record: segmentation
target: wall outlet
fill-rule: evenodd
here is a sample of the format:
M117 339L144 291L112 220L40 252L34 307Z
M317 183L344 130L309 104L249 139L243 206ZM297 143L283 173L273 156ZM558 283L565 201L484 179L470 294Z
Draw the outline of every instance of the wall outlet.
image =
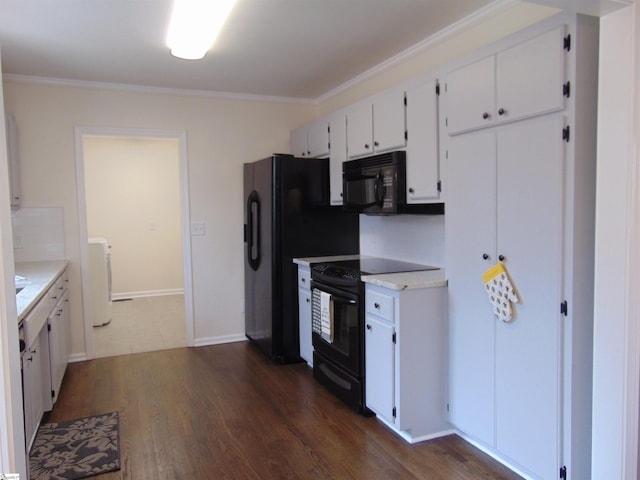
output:
M203 222L192 222L191 225L191 234L194 236L204 236L206 233L205 223Z

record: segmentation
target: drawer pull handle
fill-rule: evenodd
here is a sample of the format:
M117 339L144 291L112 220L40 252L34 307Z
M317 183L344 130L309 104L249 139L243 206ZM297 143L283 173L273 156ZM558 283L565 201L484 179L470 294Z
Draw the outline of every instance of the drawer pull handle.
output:
M369 324L366 325L367 330L372 330L372 326Z

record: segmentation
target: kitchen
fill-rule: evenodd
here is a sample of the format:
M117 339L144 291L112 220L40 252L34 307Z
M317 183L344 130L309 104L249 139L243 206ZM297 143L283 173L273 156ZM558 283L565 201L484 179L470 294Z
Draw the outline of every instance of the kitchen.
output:
M440 57L454 58L471 49L470 45L459 45L465 39L474 38L473 47L495 40L536 20L535 9L522 4L496 19L488 19L473 27L468 28L453 39L436 45L430 53L408 61L396 70L384 73L317 105L238 100L227 98L199 97L50 85L26 82L4 75L5 110L13 112L23 125L23 196L28 206L64 206L67 250L71 263L70 282L80 286L78 208L76 197L73 130L76 125L128 126L132 128L186 130L189 134L189 167L190 219L206 223L208 231L217 234L190 238L191 248L194 308L194 346L225 342L243 339L242 320L242 250L236 232L242 232L241 193L236 186L241 184L240 165L249 159L263 158L266 152L288 151L289 132L300 125L393 83L409 75L400 70L422 71L441 62ZM422 262L429 264L443 264L443 227L439 220L423 219L417 223L409 222L401 217L390 219L394 227L392 238L380 234L379 226L385 219L365 218L361 237L375 253L385 254L387 245L393 245L397 237L402 239L423 237L419 245L403 244L408 255L413 250ZM80 293L76 291L71 301L76 328L72 329L72 350L76 360L81 360L86 351L83 329ZM8 219L3 215L3 258L10 258L8 234ZM235 215L227 211L228 204L237 205ZM4 284L9 287L9 268L6 272ZM212 266L224 275L215 275ZM623 370L613 366L612 371ZM214 160L210 152L216 152Z

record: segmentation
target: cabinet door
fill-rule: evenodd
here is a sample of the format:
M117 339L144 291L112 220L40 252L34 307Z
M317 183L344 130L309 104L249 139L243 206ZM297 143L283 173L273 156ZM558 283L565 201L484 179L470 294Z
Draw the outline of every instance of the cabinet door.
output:
M54 404L57 399L64 374L66 370L68 359L69 312L67 302L68 297L66 292L57 304L48 320L49 328L48 336L50 365L51 387L53 393L52 400Z
M347 136L348 158L354 158L373 154L373 117L371 104L366 104L350 110L347 114Z
M445 86L447 115L447 128L450 135L490 125L494 122L495 96L495 58L491 56L460 68L447 74Z
M563 41L565 34L565 28L561 27L497 54L496 74L497 82L496 88L497 94L497 117L499 121L507 121L560 110L564 108L563 86L565 82L565 59L566 53L563 47Z
M347 160L347 141L346 118L343 114L331 118L329 125L330 130L329 134L330 144L330 201L331 205L343 205L343 162Z
M515 305L516 315L511 323L496 321L496 378L497 446L500 451L541 478L555 478L559 469L560 403L561 334L562 322L560 312L562 277L564 149L561 133L564 123L562 115L535 118L502 127L498 130L498 207L497 212L498 254L504 255L506 268L522 302Z
M10 206L16 208L20 206L21 198L20 175L20 166L18 146L19 137L16 123L12 115L6 113L5 117L6 123L7 143L9 178L10 198Z
M308 146L307 145L307 125L304 126L291 131L290 136L290 150L291 154L297 157L305 157L309 156Z
M378 153L400 149L406 147L406 138L405 97L403 91L395 91L384 95L376 99L373 106L373 144L375 152Z
M309 365L313 364L312 330L311 326L312 322L311 295L309 290L300 288L298 291L299 311L299 325L300 357L306 361Z
M446 243L450 333L450 420L454 425L467 434L494 447L494 351L495 325L482 280L482 273L495 262L495 202L496 156L495 133L492 128L450 138L448 152Z
M433 81L407 91L407 100L406 111L408 136L407 145L406 176L407 198L408 203L422 203L439 198L438 184L439 178L438 119L438 98L436 92L437 81Z
M393 410L395 406L395 363L394 359L395 353L395 346L393 342L394 326L387 322L381 321L367 314L365 325L365 362L367 375L366 380L366 403L368 408L391 423L394 423Z
M323 118L309 125L307 132L307 138L308 156L315 158L323 158L329 156L329 124L327 119Z

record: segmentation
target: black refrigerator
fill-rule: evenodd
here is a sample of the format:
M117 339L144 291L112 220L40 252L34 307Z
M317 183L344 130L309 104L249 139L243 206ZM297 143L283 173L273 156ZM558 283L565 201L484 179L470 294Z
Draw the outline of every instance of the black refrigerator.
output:
M251 163L244 164L245 324L245 335L266 354L278 362L288 363L299 361L299 336L297 286L297 266L293 262L293 258L359 253L359 218L357 214L343 212L341 207L329 207L329 165L327 159L298 158L284 154L275 154L270 157Z

